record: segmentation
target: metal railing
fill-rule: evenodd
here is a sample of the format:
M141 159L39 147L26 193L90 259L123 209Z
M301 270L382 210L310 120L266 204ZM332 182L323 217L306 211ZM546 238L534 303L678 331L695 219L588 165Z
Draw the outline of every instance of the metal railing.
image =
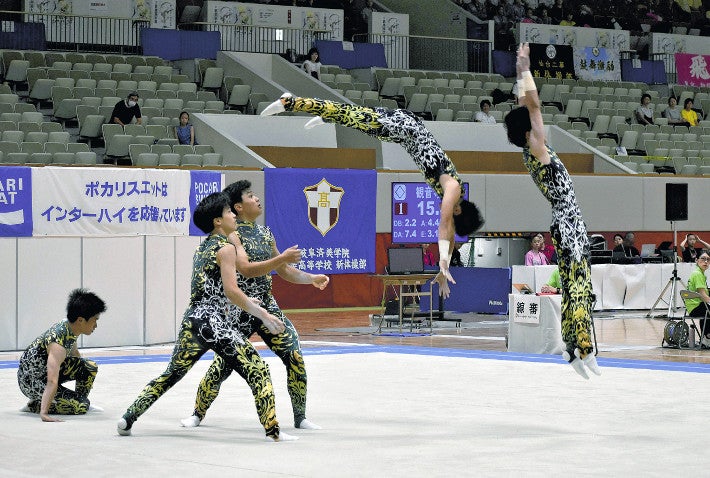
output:
M216 31L220 33L221 39L221 50L276 54L282 54L305 55L312 46L315 40L332 40L336 39L333 31L325 30L316 30L286 27L272 27L201 22L178 25L178 29L197 31Z
M380 43L384 45L385 53L389 67L399 69L412 69L490 73L492 69L492 59L493 41L487 40L410 35L384 34L359 34L353 36L353 41L366 41L370 43Z
M36 45L45 40L47 50L60 50L92 52L140 53L140 29L151 25L149 21L130 18L123 18L75 15L71 14L54 14L26 12L0 11L0 18L15 21L14 28L21 31L24 27L33 24L44 24L44 38L36 38L41 31L25 29L28 45Z

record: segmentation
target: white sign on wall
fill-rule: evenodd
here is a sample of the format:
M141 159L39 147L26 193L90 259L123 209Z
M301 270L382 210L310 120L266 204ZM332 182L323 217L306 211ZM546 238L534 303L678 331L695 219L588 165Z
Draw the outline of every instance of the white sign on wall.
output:
M621 51L630 49L630 36L629 31L621 30L574 27L527 23L519 23L519 34L520 42L543 43L557 45L570 45L576 47L590 47L607 48Z
M375 35L374 41L381 42L384 46L386 60L389 67L405 69L409 68L409 59L408 55L409 49L408 37L409 33L409 15L385 12L379 12L373 11L370 17L370 24L368 28L371 33Z

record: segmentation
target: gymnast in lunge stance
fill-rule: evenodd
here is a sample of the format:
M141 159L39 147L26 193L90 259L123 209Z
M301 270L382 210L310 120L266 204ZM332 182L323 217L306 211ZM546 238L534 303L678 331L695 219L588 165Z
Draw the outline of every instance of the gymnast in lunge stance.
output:
M270 229L255 222L263 211L259 198L251 191L251 183L245 179L231 184L224 191L229 197L229 203L237 218L237 231L229 236L229 240L236 246L237 256L238 285L250 298L260 300L261 305L270 313L279 318L285 324L285 330L276 335L264 327L259 319L242 310L236 309L238 325L244 337L248 338L256 332L270 349L281 359L287 369L287 384L294 415L294 427L302 429L320 429L321 427L306 419L306 400L307 382L306 369L296 329L279 307L272 293L272 279L270 273L273 269L287 281L299 284L310 284L323 291L329 282L328 275L312 274L297 269L290 264L301 261L301 251L295 246L290 247L282 253L277 249L275 239ZM217 397L221 384L232 373L232 369L221 357L216 356L199 386L193 415L180 421L184 427L197 427L204 418L208 409Z
M275 335L284 332L284 323L248 298L238 287L236 275L236 248L226 239L236 229L236 218L230 207L228 196L224 193L213 193L202 200L195 209L193 219L196 226L209 235L200 245L194 254L190 302L184 314L179 333L171 359L164 373L148 383L117 424L117 430L120 435L130 435L133 424L149 407L182 378L207 350L211 349L219 356L249 384L254 397L259 419L266 432L266 439L276 441L293 440L297 438L281 432L276 418L274 393L268 366L239 330L233 315L228 313L232 304L256 317Z
M551 237L557 253L562 295L562 334L566 347L563 356L583 378L589 378L586 368L599 376L601 372L596 361L591 335L593 296L590 265L590 251L587 233L575 195L571 179L565 167L554 150L547 144L537 89L530 71L529 44L520 44L517 54L518 93L520 106L506 115L505 122L509 142L522 148L524 163L537 187L552 206Z
M455 167L434 137L417 116L405 109L371 108L339 103L327 100L295 97L289 93L285 93L281 98L270 105L262 112L262 116L271 115L286 111L306 112L321 117L310 121L306 128L322 123L320 119L356 129L383 141L401 144L414 160L429 185L441 199L440 221L438 231L438 241L440 257L439 265L440 271L435 280L439 286L441 296L448 297L450 293L448 282L455 283L449 271L450 262L454 244L454 231L461 236L468 236L480 228L484 222L476 206L472 203L463 199L464 189Z
M97 407L92 407L88 398L98 371L97 365L94 361L83 358L78 351L76 343L81 334L90 335L96 328L99 315L107 310L104 301L93 293L83 289L75 289L70 293L66 309L66 320L56 323L33 341L23 353L19 362L17 376L20 389L24 395L30 399L28 404L21 410L39 414L42 421L49 422L62 422L51 414L68 415L86 414L90 409L101 410ZM75 380L74 390L66 388L61 384Z

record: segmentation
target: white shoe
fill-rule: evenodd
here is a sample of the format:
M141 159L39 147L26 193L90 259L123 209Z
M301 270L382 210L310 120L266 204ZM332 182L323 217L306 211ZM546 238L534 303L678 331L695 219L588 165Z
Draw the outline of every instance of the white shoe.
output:
M577 373L585 379L590 379L585 369L584 364L580 358L576 357L570 363L570 356L568 352L564 351L562 355L565 360L570 364Z
M598 376L601 376L601 371L597 363L594 353L590 353L582 360L585 366L593 373ZM577 354L577 351L574 352Z
M304 129L309 130L314 128L315 127L320 126L326 124L322 119L321 117L317 116L310 120L304 125Z
M280 98L269 105L261 112L260 116L267 116L274 115L280 113L285 112L285 108L281 101L282 98L292 97L293 95L289 93L284 93Z
M303 429L318 430L322 429L322 427L309 421L309 420L304 418L296 427L296 428Z
M101 407L93 405L89 405L88 412L104 412L104 409Z
M278 437L276 438L269 436L266 437L266 441L271 442L293 441L295 441L299 439L299 437L292 435L290 435L282 431L280 431Z
M122 418L118 421L117 426L117 431L119 435L124 436L130 436L132 432L125 419L123 418Z
M197 427L200 425L201 421L199 417L195 415L191 415L190 417L183 419L180 420L181 426L184 427L188 428Z

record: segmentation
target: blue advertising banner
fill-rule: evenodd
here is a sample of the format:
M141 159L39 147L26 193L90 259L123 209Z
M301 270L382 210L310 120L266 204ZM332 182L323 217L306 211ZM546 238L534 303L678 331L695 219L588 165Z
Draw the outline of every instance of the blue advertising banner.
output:
M32 184L31 167L12 167L0 167L0 237L14 237L31 236L33 229L32 204Z
M346 170L271 168L265 170L265 197L266 223L271 229L281 250L296 245L303 250L302 261L295 267L313 273L335 274L354 273L373 273L375 269L375 250L376 170Z
M223 189L222 181L223 177L221 173L213 171L206 171L190 170L190 188L189 203L190 211L194 211L198 203L205 197L212 193L219 192ZM194 224L190 216L189 227L189 235L194 236L201 236L205 234Z

